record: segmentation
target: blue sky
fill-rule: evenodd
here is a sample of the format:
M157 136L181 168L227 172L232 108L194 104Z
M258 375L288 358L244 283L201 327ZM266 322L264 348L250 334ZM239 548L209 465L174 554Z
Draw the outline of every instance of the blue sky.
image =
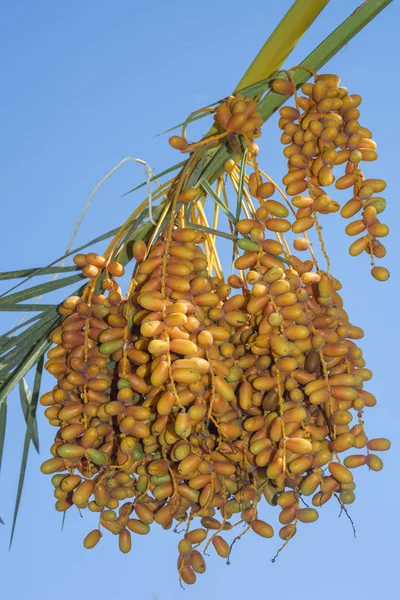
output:
M159 171L181 159L168 145L166 137L154 137L160 131L184 119L188 113L230 93L260 47L292 2L253 2L250 6L239 2L139 2L94 0L64 2L32 1L3 2L0 11L0 40L3 90L0 100L2 127L0 195L2 203L1 270L42 266L62 254L84 203L93 187L113 165L126 156L140 156ZM236 545L230 568L214 555L208 559L207 573L183 594L191 600L225 596L238 600L245 595L290 596L305 600L312 594L332 600L339 594L369 598L388 595L397 582L396 572L399 528L397 501L399 487L396 466L398 420L396 377L398 366L398 263L399 244L398 171L399 99L398 64L392 46L398 35L399 6L394 2L329 63L324 71L338 73L351 92L363 95L361 122L373 131L380 159L367 165L367 174L388 180L386 221L391 227L386 264L393 276L383 285L370 278L367 258L350 259L347 252L348 243L341 218L330 217L323 230L334 273L342 282L345 307L354 323L364 328L363 353L374 376L367 389L378 396L378 405L365 414L369 437L386 436L394 442L391 452L384 455L385 469L379 473L357 471L357 500L350 510L358 532L355 540L346 517L338 518L339 506L325 506L317 524L304 525L274 565L270 561L280 542L248 535ZM135 539L131 555L121 555L111 534L91 553L82 548L82 537L95 526L93 515L68 514L63 533L60 515L54 511L51 481L38 471L54 435L39 410L41 455L31 452L13 548L7 551L23 441L23 420L16 392L9 397L9 419L3 468L0 480L0 514L6 523L0 530L0 568L3 597L66 600L73 595L120 598L130 595L141 600L171 600L181 595L176 576L176 535L156 529L148 536ZM143 197L138 193L122 198L122 194L143 180L143 167L126 165L103 186L85 219L76 242L82 243L123 222ZM354 0L331 2L308 32L287 62L287 67L298 63L359 4ZM260 163L279 182L286 169L275 118L264 129ZM11 318L0 313L0 329L9 329ZM193 132L193 138L206 131L203 121ZM43 390L54 386L51 377L44 377Z

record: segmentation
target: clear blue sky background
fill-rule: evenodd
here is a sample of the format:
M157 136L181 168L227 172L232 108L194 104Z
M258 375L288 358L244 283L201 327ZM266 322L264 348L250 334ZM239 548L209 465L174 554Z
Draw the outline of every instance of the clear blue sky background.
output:
M0 481L0 514L7 524L0 528L0 557L1 589L3 598L21 598L69 600L72 594L82 597L136 598L142 600L171 600L181 596L192 600L227 597L238 600L248 595L274 598L292 595L301 600L317 595L329 600L338 596L370 598L391 596L397 584L398 552L398 406L398 320L399 274L395 258L399 252L398 165L399 113L398 62L393 47L398 37L399 4L393 3L330 62L325 71L338 73L351 92L363 95L361 122L373 130L381 160L367 166L366 173L388 180L386 222L393 224L386 263L393 275L386 285L371 279L366 256L351 260L346 251L350 240L343 233L344 221L331 216L323 229L335 274L342 281L345 307L354 323L364 328L366 335L362 343L367 364L376 374L366 388L378 396L378 406L367 411L365 424L371 437L384 435L393 439L393 451L384 455L385 469L379 473L357 470L357 501L350 509L358 532L355 540L347 518L338 519L339 505L324 506L318 524L304 525L274 565L269 562L280 542L249 535L235 546L230 568L214 554L208 561L207 575L199 576L197 584L181 593L176 576L176 535L154 528L150 536L134 538L132 554L120 555L115 537L105 535L98 547L90 553L82 548L82 537L95 526L95 515L68 514L63 533L60 515L54 511L50 478L40 474L39 464L47 458L54 431L48 427L39 408L41 455L31 452L14 544L8 553L8 543L22 448L24 427L17 392L11 394L4 464ZM141 156L159 170L181 159L156 133L184 119L188 113L230 93L261 45L291 4L289 0L277 2L188 2L76 0L69 2L7 0L0 7L0 43L2 92L0 99L2 126L0 194L2 206L1 270L41 266L62 254L83 204L97 181L124 156ZM143 168L127 164L101 189L80 231L78 245L121 223L142 198L141 192L122 198L122 194L143 180ZM354 0L331 2L300 43L286 65L297 64L360 3ZM279 182L285 170L275 117L264 130L262 164ZM1 330L9 329L11 319L1 313ZM275 524L277 511L267 508L268 520ZM44 377L44 390L54 386L52 378ZM197 132L206 131L203 121Z

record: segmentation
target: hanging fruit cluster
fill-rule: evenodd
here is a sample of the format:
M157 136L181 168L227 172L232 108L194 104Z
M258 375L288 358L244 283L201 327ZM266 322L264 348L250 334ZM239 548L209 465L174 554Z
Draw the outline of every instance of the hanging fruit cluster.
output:
M378 472L384 464L374 452L388 449L391 443L384 438L368 439L364 429L363 410L376 404L376 398L363 387L373 374L366 366L358 341L365 334L349 320L339 293L342 284L330 274L330 262L321 270L306 231L315 225L325 255L317 214L333 212L337 205L324 191L338 155L349 161L344 181L354 186L354 197L346 206L363 208L363 222L350 230L365 234L372 258L381 254L377 218L379 200L370 200L379 180L364 180L357 164L374 153L369 133L356 124L356 100L331 76L319 76L314 86L302 88L310 98L296 101L304 112L286 106L281 112L282 141L288 145L289 173L284 179L292 204L257 163L257 147L252 140L261 125L256 103L236 94L217 107L216 118L222 132L192 145L184 137L174 136L170 145L192 153L186 166L170 186L160 220L147 244L138 240L133 244L134 270L125 296L115 278L123 276L126 270L115 257L120 235L102 257L93 253L77 255L74 260L90 280L82 295L67 298L59 310L66 318L51 336L55 346L48 352L47 370L58 379L55 388L40 398L48 420L57 430L51 458L43 463L42 472L52 475L57 510L64 511L73 506L99 513L99 527L86 535L84 547L94 548L105 529L118 536L122 553L131 550L131 534L146 535L155 523L166 529L179 525L184 533L178 544L178 578L190 585L207 568L199 546L213 546L217 554L229 560L233 543L250 529L264 538L274 537L273 527L259 517L260 500L279 507L280 537L285 545L296 533L298 524L316 522L321 507L333 497L344 507L355 500L353 469L365 465ZM231 134L237 137L229 142L236 148L245 139L245 150L227 160L217 182L213 229L209 228L203 205L207 192L189 185L190 176L208 144ZM223 275L215 244L220 203L228 200L228 182L240 199L244 218L231 224L237 274ZM311 252L305 261L291 253L284 234L291 230L304 236L293 240L295 250ZM226 533L240 525L245 528L228 544ZM312 508L301 506L302 497L311 497ZM373 271L376 279L385 279L381 271ZM347 208L344 216L352 216L357 210Z
M261 133L260 129L263 123L263 119L257 109L257 103L253 100L247 100L240 94L236 94L231 96L225 101L220 104L216 110L215 120L221 125L221 127L229 132L239 134L246 134L251 138L260 137Z
M371 256L372 276L381 281L388 279L389 273L386 268L375 266L374 257L383 258L387 252L380 239L389 233L388 225L380 222L378 216L386 207L385 199L377 195L386 188L386 181L379 179L366 179L359 163L377 160L376 144L372 139L372 132L359 124L361 96L354 94L350 95L345 87L340 87L340 79L335 75L318 75L314 84L307 83L302 86L303 97L296 97L296 108L288 106L281 108L279 126L283 131L281 142L286 145L284 154L288 161L288 172L283 179L287 195L293 196L292 203L296 210L296 220L292 226L292 231L298 233L311 229L315 224L318 228L318 216L339 211L340 204L331 198L326 189L334 183L337 190L352 190L352 196L340 211L341 217L348 219L361 212L360 218L349 223L344 231L350 236L361 236L350 245L349 252L352 257L365 252ZM335 180L334 167L346 164L345 173ZM294 85L287 81L282 81L285 87L280 93L294 93ZM308 192L309 196L302 196L303 192Z

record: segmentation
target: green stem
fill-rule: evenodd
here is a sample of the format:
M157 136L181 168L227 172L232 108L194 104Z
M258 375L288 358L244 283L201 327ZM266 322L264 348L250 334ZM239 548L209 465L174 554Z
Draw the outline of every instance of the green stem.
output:
M269 77L274 73L279 70L286 59L295 47L301 38L328 3L330 0L296 0L265 43L239 82L235 90L249 86Z

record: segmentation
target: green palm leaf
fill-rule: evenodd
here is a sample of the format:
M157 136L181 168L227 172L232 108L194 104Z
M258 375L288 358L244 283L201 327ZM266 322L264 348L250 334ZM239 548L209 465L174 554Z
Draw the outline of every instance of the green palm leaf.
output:
M27 269L12 271L4 272L0 272L0 280L4 280L20 278L27 277L32 277L36 275L41 275L79 271L79 268L75 266L61 266L57 267L44 267Z
M210 197L220 208L225 214L232 223L236 225L236 220L234 216L221 200L211 186L207 181L203 181L202 186L204 190Z
M36 413L39 396L44 360L43 356L38 360L34 382L33 392L31 393L25 380L22 378L19 383L21 403L26 423L26 429L24 441L20 472L15 505L10 540L10 547L11 547L14 535L20 504L25 476L28 457L30 444L31 441L39 453L39 446Z
M39 296L83 280L85 278L81 275L75 275L61 279L51 281L36 285L22 291L14 293L0 299L0 306L5 304L16 303Z
M11 373L7 379L0 385L0 403L9 393L39 360L51 345L51 342L48 341L48 335L46 334L27 354L17 367Z
M7 413L7 395L0 401L0 471L1 467L4 447L6 427Z

